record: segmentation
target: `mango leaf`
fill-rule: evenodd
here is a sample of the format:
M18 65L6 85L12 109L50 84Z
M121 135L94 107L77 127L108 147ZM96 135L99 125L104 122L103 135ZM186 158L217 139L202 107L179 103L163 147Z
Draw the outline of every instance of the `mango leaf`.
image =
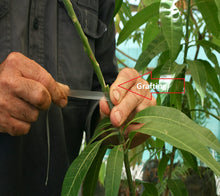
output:
M154 69L152 72L152 78L160 78L160 72L162 68L163 65L159 65L161 66L158 66L155 68ZM155 83L155 84L159 82L159 80L157 79L151 79L151 77L148 77L147 79L148 83L153 82L151 83Z
M203 47L204 50L208 59L215 65L215 70L218 76L219 74L220 76L220 67L218 61L218 60L215 54L213 53L211 48Z
M200 60L204 65L205 67L207 77L208 83L212 86L213 90L219 97L220 99L220 82L218 78L217 74L215 70L210 64L208 61Z
M155 38L160 32L160 30L158 26L158 16L155 16L150 19L149 20L146 25L144 33L143 40L142 51L144 51L148 46Z
M107 118L107 117L101 120L101 121L96 128L94 132L93 136L90 141L89 144L90 144L103 134L108 132L116 130L116 128L112 127L112 125L110 119L111 118Z
M197 90L201 98L202 106L204 103L204 97L205 97L207 81L206 72L204 65L201 61L193 61L187 60L188 66L189 66L189 70L191 73L192 79L193 77L193 81L195 84L196 90Z
M219 0L215 0L216 5L218 9L218 19L220 23L220 1Z
M171 180L167 180L167 184L173 195L174 196L188 196L188 195L185 185L183 181L179 179L174 180L170 179Z
M165 145L164 141L157 138L156 137L156 141L155 145L156 149L160 149Z
M176 108L180 110L182 109L182 99L183 95L179 93L174 93L177 92L184 92L184 84L183 80L174 80L172 83L172 85L169 90L170 93L171 91L171 94L169 94L170 98L170 104L171 106Z
M143 127L135 131L142 133L151 135L156 137L171 144L171 145L175 146L180 149L187 151L191 153L205 163L209 167L218 175L220 175L220 164L214 159L209 151L208 146L214 150L219 153L220 151L220 144L218 140L213 133L209 130L205 128L198 125L190 119L184 114L178 110L173 108L161 106L152 106L140 111L130 123L134 122L146 124Z
M175 62L171 63L173 62L167 61L169 62L165 63L161 70L161 75L171 75L172 78L176 78L182 71L186 66L185 64L180 65Z
M184 164L189 168L191 168L195 170L196 171L198 171L198 165L196 157L194 156L190 153L186 151L182 150L180 150L184 161Z
M104 186L104 183L106 171L106 167L105 162L102 162L101 167L99 173L99 177L98 178L100 183Z
M119 146L115 146L111 151L107 161L107 165L105 183L105 195L108 196L118 195L119 188L121 179L121 175L123 163L124 158L123 147L122 145L117 145Z
M101 140L98 141L91 144L88 144L86 147L78 157L73 161L68 170L65 176L63 183L61 195L64 196L78 196L78 193L82 183L91 165L95 158L104 139L106 139L114 135L118 135L118 133L114 132L113 132Z
M125 15L127 17L130 19L132 16L130 6L131 5L127 2L123 2L121 9L122 11Z
M157 2L156 2L138 12L136 15L131 18L130 19L125 25L122 31L120 32L117 44L118 45L120 44L128 38L130 34L138 28L145 23L152 17L158 14L159 7L159 3Z
M103 158L106 152L107 148L106 146L102 146L104 147L100 147L98 152L93 162L92 163L91 167L90 167L88 172L84 180L83 187L83 195L89 196L93 196L94 194L95 189L97 185L99 174L99 173L102 163Z
M75 159L69 168L64 179L61 196L77 196L82 183L84 178L92 163L95 158L98 151L102 142L98 141L99 142L95 142L90 145L87 145L83 152Z
M169 157L165 154L160 161L158 167L158 176L160 180L161 183L163 180L164 173L167 167L168 161L169 161Z
M127 22L126 18L123 14L122 10L120 10L119 9L118 14L120 20L116 22L120 23L118 24L119 26L121 21L124 26ZM118 31L120 34L121 31L122 30ZM117 16L117 15L116 14L116 16Z
M144 3L145 7L150 5L151 4L156 2L160 2L160 0L143 0L138 4L142 6L143 6Z
M113 17L117 14L121 7L123 2L123 0L115 0L115 7L113 15Z
M141 183L143 184L145 189L143 193L142 192L142 196L158 196L159 195L156 187L153 183Z
M169 54L169 50L165 50L167 51L162 52L160 56L159 55L158 64L157 66L163 65L167 63L167 61L170 61Z
M147 49L143 52L142 53L139 57L137 62L135 66L135 69L138 71L145 70L152 59L158 55L162 52L166 51L168 49L167 42L161 32L160 34L158 34L156 38L148 45Z
M142 159L143 153L145 149L145 144L143 144L136 146L136 147L129 150L128 154L130 162L130 167L133 167L134 168L137 164L140 165L142 161Z
M190 110L195 109L195 95L194 90L191 83L189 82L185 82L185 90L189 106L189 108ZM194 119L195 115L194 111L193 113L192 111L191 114L192 119Z
M208 29L215 37L220 38L220 23L218 17L218 9L216 5L215 0L195 0L194 3L198 6L199 10L201 13L206 23Z
M219 53L220 53L220 47L216 44L209 41L204 40L201 40L196 42L198 44L196 45L201 45L203 47L211 48L215 50Z
M180 12L176 6L176 4L175 6L176 0L161 0L160 7L160 15L162 30L164 36L168 44L170 52L170 55L171 61L175 60L176 57L179 50L180 44L182 37L182 21L181 17Z

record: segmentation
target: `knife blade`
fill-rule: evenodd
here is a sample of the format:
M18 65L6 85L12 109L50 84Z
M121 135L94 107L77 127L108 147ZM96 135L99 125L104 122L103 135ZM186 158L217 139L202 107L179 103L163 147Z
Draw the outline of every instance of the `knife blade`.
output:
M69 94L68 96L70 97L82 99L98 100L99 100L104 97L105 97L105 98L108 102L109 99L106 98L104 94L105 93L97 91L81 90L75 90L71 89L69 90Z

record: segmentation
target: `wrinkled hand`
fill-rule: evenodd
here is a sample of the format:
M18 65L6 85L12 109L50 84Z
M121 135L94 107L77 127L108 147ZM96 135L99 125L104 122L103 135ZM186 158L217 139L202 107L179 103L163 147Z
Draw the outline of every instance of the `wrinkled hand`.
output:
M104 99L100 100L100 113L102 118L106 116L110 116L110 119L113 125L117 127L121 126L125 123L130 120L134 117L136 113L150 106L156 105L156 99L149 100L135 94L127 91L117 86L120 84L133 79L139 76L138 72L136 70L128 68L124 68L119 74L116 80L112 85L110 89L110 98L114 106L111 112L106 101ZM144 96L149 96L151 91L144 89L137 89L137 83L147 84L147 82L141 78L136 79L138 80L134 80L123 85L124 87ZM148 135L137 133L134 138L131 144L131 148L136 146L144 142L150 136ZM131 131L139 129L143 125L139 124L131 124L126 130L124 134L125 139L127 139L128 135Z
M67 86L61 84L56 82L49 73L38 64L34 61L30 59L19 53L14 52L9 54L5 61L0 65L0 132L8 133L13 136L27 134L31 126L31 123L36 121L38 117L40 110L44 110L48 109L52 101L60 107L64 107L67 103L67 97L69 89Z

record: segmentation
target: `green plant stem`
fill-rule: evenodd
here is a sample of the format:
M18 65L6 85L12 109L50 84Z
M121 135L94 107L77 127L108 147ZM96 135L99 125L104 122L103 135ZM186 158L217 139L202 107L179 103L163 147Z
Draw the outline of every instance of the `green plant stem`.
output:
M131 60L135 62L137 62L137 59L134 58L125 53L121 50L118 48L116 48L117 51L121 53L121 54L125 56Z
M199 109L192 109L189 111L193 112L191 111L198 111L206 113L212 116L218 120L220 121L220 117L216 115L214 115L214 114L209 112L205 110Z
M63 0L63 2L70 17L76 28L83 43L84 49L88 56L93 66L94 70L96 74L100 84L101 84L102 90L105 94L106 96L110 101L109 91L110 91L109 86L105 84L105 81L101 70L99 64L96 59L91 48L87 38L83 31L80 23L79 22L74 10L71 2L69 1L71 0ZM124 156L125 157L124 160L126 171L128 178L129 187L131 194L129 195L135 196L134 188L131 176L130 166L128 158L127 150L126 149ZM118 128L119 134L119 140L120 142L124 142L124 138L119 129ZM111 110L113 108L113 104L109 101L108 103Z
M96 59L91 48L88 40L82 29L81 25L79 22L74 10L71 2L69 1L71 0L63 0L63 2L70 17L76 28L81 39L83 43L84 49L88 56L93 66L93 67L103 91L107 97L108 99L109 97L109 86L105 84L105 81L101 70L99 64ZM108 102L111 109L113 108L113 106L111 102Z
M191 5L190 7L191 4L191 0L188 0L188 7L186 21L186 34L185 41L186 41L184 53L184 64L186 61L188 52L189 44L189 21L191 9Z
M128 150L125 150L124 153L124 160L125 168L127 176L128 186L129 186L130 196L135 196L135 189L134 187L132 178L130 169L130 165L128 155Z
M169 181L170 180L172 176L173 165L176 149L177 148L173 146L171 157L170 164L170 165L168 176ZM165 196L168 196L169 194L169 190L168 185L167 185L165 193Z

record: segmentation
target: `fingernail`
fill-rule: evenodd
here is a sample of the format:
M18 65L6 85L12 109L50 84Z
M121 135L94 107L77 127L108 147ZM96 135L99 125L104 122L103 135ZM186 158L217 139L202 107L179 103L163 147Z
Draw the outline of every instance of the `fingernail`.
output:
M118 101L120 100L120 92L119 94L118 90L114 90L113 93L114 98Z
M115 114L116 119L118 123L119 124L120 124L122 119L122 115L120 111L116 111Z

